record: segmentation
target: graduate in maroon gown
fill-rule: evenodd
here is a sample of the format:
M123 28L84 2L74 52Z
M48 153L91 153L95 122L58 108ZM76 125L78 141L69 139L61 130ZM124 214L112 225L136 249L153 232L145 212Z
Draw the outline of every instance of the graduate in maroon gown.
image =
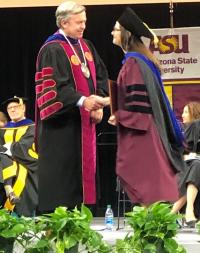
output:
M85 7L80 5L75 2L69 1L61 4L56 11L56 20L59 30L54 34L48 38L40 50L37 60L36 87L36 105L37 138L39 157L39 212L46 212L52 211L59 206L66 206L71 209L82 203L89 204L95 204L96 200L95 178L96 168L96 137L95 124L101 120L103 111L104 101L102 97L106 96L108 92L107 82L108 78L107 72L105 66L91 42L82 38L86 25L86 14Z
M182 133L171 109L165 93L163 87L160 75L160 66L158 61L147 48L143 43L141 39L142 35L155 41L156 37L152 32L140 19L129 6L120 17L116 23L112 32L113 38L113 43L121 47L125 54L123 64L117 80L118 110L110 118L109 122L118 125L118 148L117 155L116 172L122 184L130 199L135 203L139 203L143 205L148 205L157 201L167 201L172 202L177 200L178 196L178 188L177 184L176 173L184 167L184 163L182 159L182 148L183 138Z

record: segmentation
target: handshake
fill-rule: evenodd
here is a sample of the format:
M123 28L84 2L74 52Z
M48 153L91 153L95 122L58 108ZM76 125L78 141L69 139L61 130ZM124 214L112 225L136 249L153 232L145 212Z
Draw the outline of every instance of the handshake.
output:
M110 103L110 99L109 97L105 97L105 98L95 95L91 95L91 96L85 98L83 105L85 109L86 110L90 112L90 117L92 122L96 124L101 122L101 121L103 117L103 107L109 105Z
M109 105L110 103L110 98L108 97L104 97L104 98L97 95L90 95L90 96L85 98L83 103L83 107L88 111L93 111L101 109L105 106Z

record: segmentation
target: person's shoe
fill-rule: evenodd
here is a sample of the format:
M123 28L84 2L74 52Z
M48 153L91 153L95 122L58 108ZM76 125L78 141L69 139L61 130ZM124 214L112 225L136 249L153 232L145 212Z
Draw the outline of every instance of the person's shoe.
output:
M14 192L10 192L9 196L8 197L10 201L11 204L14 205L18 203L19 203L20 199L20 197L16 196Z
M177 224L179 229L182 229L184 225L183 224L183 220L181 219L177 219L176 221L176 225Z
M185 225L186 224L188 228L195 228L195 226L197 222L197 220L191 220L189 221L185 221Z

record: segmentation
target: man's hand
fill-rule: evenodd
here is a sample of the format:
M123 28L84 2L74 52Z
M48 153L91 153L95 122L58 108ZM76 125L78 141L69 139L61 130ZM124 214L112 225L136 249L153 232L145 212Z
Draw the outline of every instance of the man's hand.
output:
M84 108L88 111L97 110L103 108L104 104L104 101L102 97L96 95L92 95L90 96L85 98L84 102L83 103Z
M104 105L105 106L111 105L110 104L110 97L104 97L102 98Z
M103 109L97 109L99 110L94 110L90 112L90 116L93 122L96 124L100 123L103 117Z

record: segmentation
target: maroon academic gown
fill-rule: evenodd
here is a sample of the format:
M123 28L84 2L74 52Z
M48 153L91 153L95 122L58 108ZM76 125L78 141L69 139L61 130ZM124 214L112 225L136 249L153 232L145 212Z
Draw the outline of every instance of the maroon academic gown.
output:
M178 197L178 191L176 177L171 164L166 154L154 120L146 86L144 82L140 67L134 58L129 58L122 67L118 77L118 94L120 94L118 101L118 110L116 114L118 121L118 146L116 171L121 181L123 186L129 197L134 203L152 203L158 201L175 201Z

